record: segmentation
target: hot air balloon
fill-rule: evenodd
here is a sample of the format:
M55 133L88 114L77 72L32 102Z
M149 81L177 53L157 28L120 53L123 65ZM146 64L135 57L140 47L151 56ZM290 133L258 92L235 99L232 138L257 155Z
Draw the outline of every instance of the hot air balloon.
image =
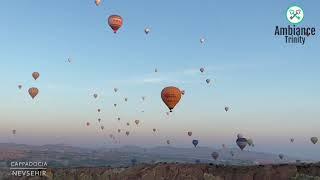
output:
M206 79L206 83L209 84L211 80L210 79Z
M169 145L170 144L170 140L168 140L165 142Z
M101 2L101 0L95 0L96 7L97 6L99 6Z
M128 127L130 124L129 122L126 123Z
M16 134L16 130L12 130L12 134L16 135L14 134Z
M156 130L157 129L153 128L153 132L156 132Z
M127 96L126 98L123 99L127 102L128 100Z
M200 72L203 73L204 72L204 68L202 68L204 67L200 68Z
M66 60L70 63L72 62L72 61L70 57Z
M101 126L102 131L104 128L104 126Z
M231 156L234 156L234 152L232 151L230 151Z
M198 145L199 141L197 140L193 140L192 143L194 146L195 147Z
M98 94L93 94L93 97L96 98L98 97Z
M29 93L29 94L32 98L33 99L36 97L39 91L37 88L33 87L31 89L30 87L28 91Z
M98 112L101 112L101 109L97 109Z
M294 138L290 138L290 142L293 143L294 142Z
M158 71L156 67L154 71L157 72L158 72Z
M129 136L129 131L126 131L126 135Z
M98 120L99 124L101 121L101 119L99 117Z
M118 90L118 88L114 88L114 92L117 92Z
M170 114L170 112L166 112L166 115L169 116Z
M205 41L205 39L204 38L200 38L200 43L204 43Z
M237 138L243 138L244 136L243 135L239 133L238 135L237 133Z
M169 109L171 113L172 111L172 110L180 100L181 98L181 92L178 88L171 86L169 87L167 87L163 89L161 93L161 97L163 101L167 106Z
M116 105L118 104L114 104L114 107L118 106Z
M192 132L190 131L186 134L188 134L188 136L192 136Z
M90 124L91 123L87 122L86 125L89 126Z
M144 96L141 97L143 102L145 100L145 96Z
M181 90L181 94L184 95L185 94L185 90Z
M222 148L225 149L226 149L226 145L224 144L222 144Z
M226 113L227 112L229 111L229 107L227 105L225 108Z
M118 133L122 132L121 131L121 129L118 129Z
M18 88L21 89L22 87L22 85L18 85Z
M32 76L36 81L39 77L41 75L37 72L34 72L33 71Z
M150 28L145 28L144 30L145 34L148 34L150 32Z
M135 124L138 125L139 124L139 120L135 120Z
M316 137L311 137L310 139L313 144L316 144L318 142L318 138Z
M250 147L253 143L253 140L251 139L247 139L247 142Z
M109 15L108 22L109 25L113 30L115 34L122 25L123 23L123 20L121 16L117 15L111 15L110 17Z
M218 152L214 152L210 155L214 158L213 159L217 160L218 156L219 158L219 153Z
M117 121L120 121L120 117L116 118L119 120Z
M284 155L283 154L279 154L279 158L282 160L284 157Z
M243 150L246 146L248 144L247 139L243 138L238 138L236 141L237 144L240 149Z

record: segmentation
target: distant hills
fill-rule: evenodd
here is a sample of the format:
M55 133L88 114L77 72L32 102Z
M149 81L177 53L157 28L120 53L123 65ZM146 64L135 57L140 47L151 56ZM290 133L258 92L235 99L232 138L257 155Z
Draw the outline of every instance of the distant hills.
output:
M162 146L150 148L144 148L136 146L125 146L117 148L109 148L89 149L69 146L62 144L37 146L29 145L5 143L0 143L0 160L5 162L30 160L39 161L46 161L50 167L99 167L103 166L122 167L131 166L132 164L166 162L170 163L174 162L185 163L207 163L227 165L247 165L268 164L291 163L295 163L297 158L286 157L281 161L278 155L251 151L242 151L238 149L215 149L207 147L187 148L183 148L171 146ZM211 153L215 151L219 153L219 157L216 161L211 157ZM4 167L6 163L2 163L1 167Z

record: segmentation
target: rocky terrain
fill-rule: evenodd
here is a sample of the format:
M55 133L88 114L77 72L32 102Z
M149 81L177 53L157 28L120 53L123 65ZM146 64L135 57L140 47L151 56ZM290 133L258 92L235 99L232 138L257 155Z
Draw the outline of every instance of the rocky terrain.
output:
M271 165L249 166L228 166L208 164L181 164L173 163L169 164L163 163L151 164L142 164L126 168L109 168L105 167L89 168L60 168L48 169L47 174L48 177L19 178L10 176L5 170L0 171L1 173L1 179L5 180L18 179L42 179L65 180L199 180L272 180L309 179L320 180L320 164L291 164Z

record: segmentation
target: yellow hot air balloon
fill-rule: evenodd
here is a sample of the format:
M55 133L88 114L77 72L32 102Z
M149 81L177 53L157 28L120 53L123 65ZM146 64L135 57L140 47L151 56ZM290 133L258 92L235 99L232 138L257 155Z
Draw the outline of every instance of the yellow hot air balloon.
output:
M33 71L32 76L36 81L39 77L41 75L37 72L34 72Z
M29 93L29 94L32 98L33 99L36 97L39 91L37 88L33 87L31 89L30 87L28 91Z
M181 92L177 87L169 86L171 87L167 87L163 89L161 93L161 97L163 101L167 106L169 109L171 113L172 111L172 110L180 100L181 98Z

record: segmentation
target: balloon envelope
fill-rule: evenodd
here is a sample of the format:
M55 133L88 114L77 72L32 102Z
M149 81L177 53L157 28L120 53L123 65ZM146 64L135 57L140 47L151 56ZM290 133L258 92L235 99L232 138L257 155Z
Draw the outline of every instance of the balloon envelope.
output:
M172 111L172 110L180 100L181 98L181 92L177 87L169 86L171 87L167 87L163 89L161 93L161 97L163 101L167 106L169 109L171 113Z
M117 15L111 15L110 17L109 15L108 22L108 23L111 28L111 30L112 28L115 34L121 27L123 23L123 20L121 16Z
M236 141L237 144L240 149L243 150L246 146L248 144L247 139L243 138L238 138Z
M284 155L283 154L279 154L279 158L282 160L284 157Z
M37 88L33 87L31 89L30 87L28 91L29 93L29 94L32 98L33 99L36 97L39 91Z
M145 28L144 32L145 30L145 34L147 34L151 31L150 30L149 28Z
M217 160L218 156L219 158L219 153L218 152L214 152L210 155L214 158L213 159Z
M318 138L316 137L311 137L310 139L313 144L316 144L318 142Z
M41 75L37 72L34 72L33 71L32 76L36 81L39 77Z
M226 106L225 109L226 113L229 109L229 107Z
M194 146L195 147L198 145L199 141L197 140L193 140L192 143Z
M243 135L239 133L238 135L237 133L237 138L243 138Z
M253 143L253 140L251 139L247 139L247 142L250 147Z
M101 0L95 0L96 7L97 6L99 6L101 2Z

